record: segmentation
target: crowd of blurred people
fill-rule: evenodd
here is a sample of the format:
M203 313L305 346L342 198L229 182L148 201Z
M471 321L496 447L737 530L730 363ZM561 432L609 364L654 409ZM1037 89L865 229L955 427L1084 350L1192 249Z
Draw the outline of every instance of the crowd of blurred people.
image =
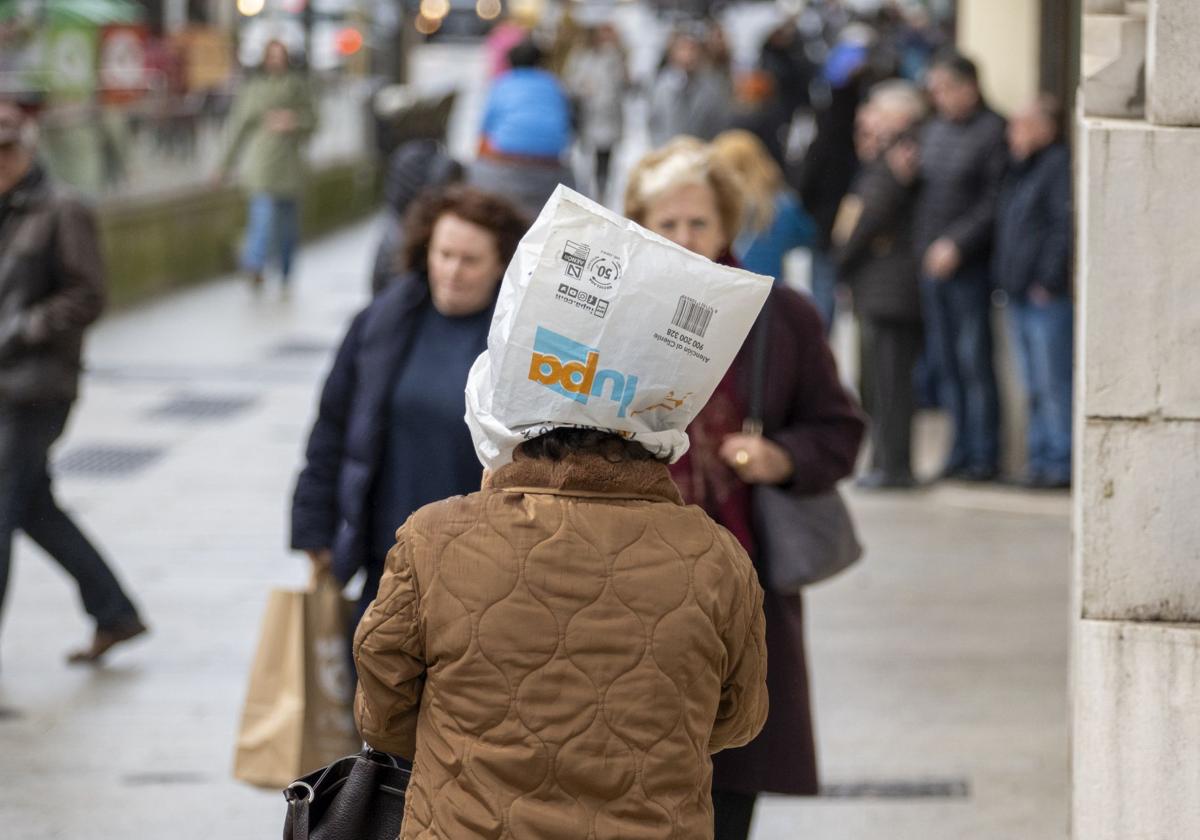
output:
M970 59L945 47L947 36L920 7L888 7L868 19L855 19L837 2L811 6L809 20L787 20L766 37L757 64L730 81L728 57L714 24L679 31L670 40L651 93L650 133L655 145L677 133L708 140L736 171L753 207L734 253L749 268L783 279L782 253L800 246L811 251L809 291L828 331L835 323L839 300L850 301L858 320L861 353L860 392L872 420L872 465L859 484L871 488L912 487L912 419L917 407L941 408L952 420L951 446L937 477L986 482L1001 477L1000 407L993 332L995 301L1003 301L1015 366L1021 372L1027 404L1027 467L1016 479L1029 487L1061 488L1070 483L1071 305L1070 287L1072 230L1069 155L1061 140L1061 108L1050 95L1039 96L1007 122L985 102L977 68ZM798 148L794 131L801 120L811 127L811 139ZM775 212L765 209L763 189L775 189Z
M938 477L984 482L1000 478L1000 406L993 333L995 300L1004 300L1010 340L1027 399L1026 469L1015 479L1030 487L1061 488L1070 483L1071 304L1070 287L1072 233L1069 154L1061 141L1061 107L1048 95L1039 96L1007 123L987 105L974 62L946 47L948 35L920 6L892 7L858 20L839 3L812 4L803 19L785 21L765 38L756 64L730 77L727 50L714 22L677 31L668 42L661 69L651 88L650 134L656 145L679 133L713 141L720 155L751 146L747 133L758 138L759 161L749 168L750 153L737 153L739 181L750 196L777 183L776 214L764 210L761 197L734 251L747 267L783 279L780 252L806 246L811 256L808 288L828 331L835 323L839 300L849 300L858 319L861 352L860 393L872 419L872 465L859 483L868 488L912 487L912 417L917 407L942 408L952 420L952 443ZM811 126L808 143L795 143L797 124ZM760 158L763 150L774 160L782 179Z
M809 252L808 292L829 335L843 305L856 315L860 340L859 392L872 420L872 461L858 482L866 488L916 487L912 464L913 417L920 408L943 409L951 420L951 444L936 478L986 482L1001 478L1001 410L993 333L997 301L1003 302L1014 366L1020 372L1027 404L1026 468L1015 479L1031 487L1065 488L1070 482L1071 258L1070 160L1061 136L1061 107L1048 95L1039 96L1007 122L986 103L974 62L948 48L949 33L919 5L890 4L863 19L840 3L823 1L768 31L753 65L737 65L720 24L710 20L680 25L666 39L661 60L648 78L634 79L620 33L612 23L571 30L571 43L540 46L529 28L513 38L488 95L477 160L457 163L454 177L514 200L527 214L534 215L558 183L577 185L601 201L611 198L615 154L628 139L626 113L634 96L644 96L647 138L655 149L682 135L711 143L721 165L734 173L744 195L745 216L729 252L742 266L784 282L789 276L786 257L797 248ZM413 167L412 148L396 154L390 178L416 185L445 177L442 168ZM403 201L392 203L394 241L402 228ZM387 266L397 252L393 243L382 248L377 266Z

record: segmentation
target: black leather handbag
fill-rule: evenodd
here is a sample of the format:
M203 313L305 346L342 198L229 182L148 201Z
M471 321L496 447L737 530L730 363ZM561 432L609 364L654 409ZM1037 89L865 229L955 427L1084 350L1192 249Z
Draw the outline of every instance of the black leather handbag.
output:
M283 791L288 807L283 836L284 840L396 840L399 836L405 808L405 793L411 773L390 755L366 748L360 754L343 758L292 783Z
M752 489L752 508L754 532L761 560L765 566L764 582L774 592L793 594L805 586L827 579L849 567L861 557L863 550L856 533L852 517L837 488L809 496L797 496L783 488L770 485L754 485ZM765 403L765 384L769 342L768 328L770 313L764 308L756 337L750 411L745 430L749 434L762 434Z

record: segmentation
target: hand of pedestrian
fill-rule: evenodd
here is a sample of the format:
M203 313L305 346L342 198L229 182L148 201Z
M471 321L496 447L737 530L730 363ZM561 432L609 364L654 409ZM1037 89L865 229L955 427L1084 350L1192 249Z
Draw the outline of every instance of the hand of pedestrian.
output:
M25 319L22 313L16 312L0 322L0 360L14 352L20 347L24 331Z
M907 186L912 184L915 180L919 170L919 147L916 142L909 140L903 140L891 146L886 155L886 162L893 175L900 184Z
M310 549L306 550L312 566L312 572L314 578L332 573L332 551L326 548L324 549Z
M719 455L724 462L734 470L743 481L750 484L779 484L788 480L794 474L794 465L789 453L777 444L761 436L742 434L734 434L726 437L719 450Z
M1031 302L1038 306L1046 306L1052 301L1053 297L1044 287L1034 284L1029 287L1028 296Z
M296 128L297 122L296 115L294 111L287 109L272 109L266 113L264 121L265 127L270 131L277 133L286 133L292 131Z
M228 172L223 168L218 168L211 177L211 184L213 188L220 188L226 184L228 177Z
M931 244L925 254L924 265L925 273L937 280L947 280L957 271L961 264L961 254L956 243L946 237L938 239Z

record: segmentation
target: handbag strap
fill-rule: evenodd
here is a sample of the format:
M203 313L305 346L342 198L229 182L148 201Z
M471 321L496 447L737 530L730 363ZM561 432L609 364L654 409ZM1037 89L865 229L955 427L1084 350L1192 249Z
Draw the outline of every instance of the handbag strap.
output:
M284 840L309 840L310 834L310 809L311 799L307 797L297 798L288 798L289 815L289 822L290 835Z
M769 348L770 295L762 309L754 329L754 346L749 413L744 423L744 433L760 436L764 433L765 417L765 388L766 372Z

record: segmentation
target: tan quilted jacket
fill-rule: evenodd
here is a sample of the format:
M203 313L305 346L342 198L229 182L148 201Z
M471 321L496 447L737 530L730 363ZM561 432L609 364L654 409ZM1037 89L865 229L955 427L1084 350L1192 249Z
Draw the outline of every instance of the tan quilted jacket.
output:
M613 465L589 456L557 463L521 459L490 476L481 492L424 507L401 528L378 593L356 632L355 655L360 677L356 711L361 733L376 748L416 759L401 838L555 840L662 838L712 838L711 753L749 742L761 728L768 712L762 592L748 557L732 536L695 507L685 507L665 467L656 462Z

